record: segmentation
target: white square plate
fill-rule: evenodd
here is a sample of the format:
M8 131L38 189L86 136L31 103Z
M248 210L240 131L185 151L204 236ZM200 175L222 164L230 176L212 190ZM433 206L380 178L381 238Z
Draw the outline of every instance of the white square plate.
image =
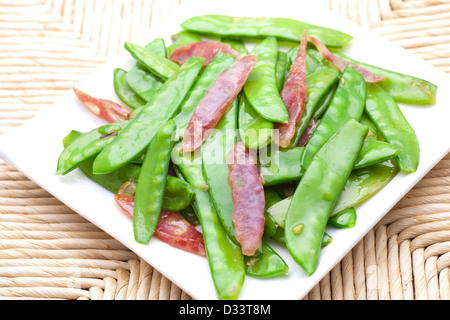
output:
M181 22L192 16L211 13L245 16L287 17L340 30L354 36L353 40L346 50L346 54L355 59L385 68L423 78L438 85L437 104L430 107L400 105L405 115L418 135L421 149L421 161L417 172L407 175L400 174L380 192L358 208L358 222L352 230L327 230L333 238L333 242L321 251L319 267L311 277L306 276L290 257L286 249L279 245L273 245L290 266L289 276L264 280L247 277L241 292L240 299L264 300L291 299L302 299L409 190L450 151L450 127L447 122L450 117L450 79L447 75L410 53L386 41L346 19L326 10L314 7L311 3L284 0L272 1L206 1L188 0L168 18L153 25L146 38L138 43L142 45L157 37L163 37L169 45L171 35L179 31ZM68 206L118 240L145 260L195 299L217 299L206 258L196 256L171 247L153 238L148 246L134 242L132 222L116 205L112 194L92 182L77 170L63 177L55 175L57 159L62 149L62 138L73 129L87 131L104 123L89 112L78 101L71 91L22 126L0 136L0 156ZM120 67L128 70L136 63L124 49L119 55L105 64L77 87L94 96L118 101L113 89L113 68Z

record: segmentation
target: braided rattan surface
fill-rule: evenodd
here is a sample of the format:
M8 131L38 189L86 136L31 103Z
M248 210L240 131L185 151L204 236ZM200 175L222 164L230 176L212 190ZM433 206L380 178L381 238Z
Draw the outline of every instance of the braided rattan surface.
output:
M64 205L12 167L0 160L0 299L131 299L188 300L192 298L117 241ZM166 17L182 0L0 0L0 134L22 124L74 86L120 48L125 41L140 37L150 26L153 19ZM379 222L304 299L325 300L355 299L359 300L436 299L450 300L450 155L447 155ZM450 72L450 0L324 0L316 2L352 20L415 53L444 71Z

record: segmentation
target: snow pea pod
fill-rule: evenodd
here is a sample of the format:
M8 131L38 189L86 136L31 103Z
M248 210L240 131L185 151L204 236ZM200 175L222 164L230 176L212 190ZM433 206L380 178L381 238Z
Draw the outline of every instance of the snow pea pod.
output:
M127 50L138 62L150 72L159 78L164 81L171 77L179 68L177 64L150 51L136 44L130 42L126 42L124 46Z
M265 181L265 186L271 186L291 181L297 181L301 179L303 172L299 161L304 151L304 147L295 147L291 148L283 148L269 153L268 157L262 156L259 157L260 171Z
M328 223L329 224L335 227L343 229L346 228L353 228L356 224L357 217L357 213L355 209L352 207L349 208L344 210L329 218Z
M368 87L368 96L365 110L368 115L386 141L399 148L398 159L398 164L401 171L409 173L416 171L420 160L420 148L417 136L405 117L397 104L390 94L376 84L370 84Z
M278 52L276 66L275 70L276 74L276 79L278 91L281 92L283 88L285 80L285 78L287 67L287 53L283 51L279 50Z
M338 131L315 155L298 186L287 211L285 226L286 245L291 255L298 265L309 275L313 274L317 267L319 254L326 225L338 197L352 170L368 131L367 127L352 119L346 123Z
M202 67L204 59L193 57L176 71L164 84L161 88L143 108L124 130L117 136L114 142L105 147L101 153L96 157L93 167L95 173L106 173L112 171L129 162L147 147L158 129L175 115L190 90Z
M365 141L358 157L358 159L354 169L359 169L363 168L379 163L386 161L398 155L399 149L395 146L389 143L383 141L373 140L368 140L370 141Z
M385 77L385 80L378 82L378 85L391 95L396 102L417 105L433 105L436 101L436 96L437 86L430 82L419 78L385 69L365 63L354 60L342 54L334 52L337 55L348 61L355 63L360 66L378 76Z
M288 273L289 268L286 262L280 257L278 253L265 242L263 241L260 247L256 252L254 256L245 256L246 273L251 276L258 278L269 278L282 275Z
M209 88L213 85L220 74L234 62L235 58L222 52L219 52L203 71L194 85L186 100L182 105L178 114L173 118L177 126L177 131L174 140L179 140L182 138L196 107L206 94Z
M285 18L264 18L242 17L237 17L221 15L204 15L200 16L195 16L184 21L181 25L186 30L199 33L222 37L256 39L271 37L275 37L280 40L285 40L299 43L304 29L308 30L308 35L316 37L327 45L335 47L344 47L352 38L351 36L339 31L309 24L297 20Z
M172 139L172 135L176 128L175 123L171 119L159 129L151 141L148 148L136 186L135 199L133 217L133 225L134 235L136 242L145 244L149 242L154 232L160 216L166 184L169 164L173 144Z
M200 155L180 153L183 145L179 144L174 149L172 160L175 165L184 179L192 185L194 189L194 195L195 209L200 222L204 238L207 257L214 285L219 299L235 299L239 296L245 277L245 265L240 246L235 243L229 236L215 210L214 204L206 187L207 183L203 175L202 164L202 160Z
M92 167L94 159L90 158L79 165L79 169L88 177L99 185L115 194L117 194L122 186L128 181L137 181L141 170L141 165L130 163L125 165L110 173L99 175L93 174ZM193 195L193 191L190 184L176 177L168 176L167 179L162 206L163 210L173 212L177 212L185 209L190 205ZM66 147L83 133L73 130L63 139L64 147Z
M247 100L257 113L267 120L274 122L287 123L289 116L286 107L280 96L277 84L276 70L278 54L278 44L276 38L267 38L255 47L250 53L258 56L258 60L255 66L251 72L243 89Z
M144 105L145 101L134 91L132 89L129 85L126 79L128 74L128 72L117 67L114 71L114 86L115 92L121 101L131 108L135 109L140 107Z
M364 111L367 92L367 86L363 77L353 66L349 65L342 74L342 78L330 104L319 123L306 146L302 158L302 167L306 169L313 157L320 149L339 129L344 124L351 119L359 121Z
M99 153L116 138L117 134L127 126L128 126L130 122L129 120L124 120L126 121L117 122L101 126L83 134L76 139L61 152L58 161L56 174L60 174L64 175L68 173L85 161L95 156Z
M237 51L242 54L247 54L249 53L248 50L243 42L244 41L233 39L221 39L221 42L225 43L230 45L231 49L233 49Z

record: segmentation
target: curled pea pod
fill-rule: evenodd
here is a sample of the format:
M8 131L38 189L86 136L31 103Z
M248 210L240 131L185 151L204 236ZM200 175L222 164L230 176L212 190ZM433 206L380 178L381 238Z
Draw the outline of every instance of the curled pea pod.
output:
M96 158L93 165L94 174L111 172L129 162L133 159L147 147L158 129L175 115L190 90L202 67L203 63L203 59L193 57L176 71L155 94L150 101L146 104L129 124L116 138L112 143L106 146Z
M359 155L354 169L359 169L364 168L369 166L389 160L398 155L399 149L395 146L389 143L382 141L374 140L370 140L364 142L363 146Z
M151 141L148 148L136 186L134 210L133 215L133 224L134 234L136 242L145 244L149 242L155 230L161 212L165 188L166 188L167 175L173 143L172 136L176 128L175 123L171 119L159 129Z
M265 201L265 209L264 216L265 214L264 236L266 238L270 238L274 236L277 232L278 227L275 220L274 220L267 211L268 207L269 208L274 204L282 200L281 199L281 198L275 190L269 187L265 187L264 189Z
M285 40L299 43L304 29L307 29L309 35L314 36L318 38L327 45L335 47L344 47L352 38L351 36L339 31L309 24L297 20L285 18L264 18L242 17L237 17L221 15L204 15L192 17L186 20L180 25L185 29L192 32L216 36L243 39L258 39L270 37L275 37L280 40Z
M365 108L367 114L385 140L400 150L397 156L399 166L401 171L409 173L416 171L420 160L420 148L417 136L398 106L394 99L386 91L376 84L369 84L367 102Z
M306 146L302 158L302 167L306 169L313 157L318 151L345 123L351 119L360 121L364 110L367 92L367 86L365 81L361 74L352 66L348 65L343 74L336 92L330 104L313 133Z
M267 243L263 241L260 247L253 256L245 256L246 273L251 276L258 278L268 278L282 275L288 273L289 269L288 265L285 262L274 249L270 247Z
M385 78L385 80L377 83L380 87L388 93L396 102L417 105L433 105L436 101L437 86L434 84L423 79L417 78L409 75L403 74L354 60L340 53L333 53L343 58L346 60L357 64L377 75Z
M204 97L221 73L233 63L235 59L232 56L219 52L203 71L195 83L186 100L182 105L178 114L173 118L177 126L177 131L174 140L180 140L183 136L186 128L197 106Z
M115 194L117 194L126 188L128 194L134 196L135 188L135 181L137 181L141 170L141 165L130 163L125 165L110 173L99 175L93 174L92 167L94 159L90 158L79 165L79 169L94 182ZM193 190L190 184L176 177L171 176L167 176L167 179L162 206L165 211L176 212L184 210L190 205L193 195ZM80 131L72 130L63 140L64 147L66 147L78 137L83 134Z
M286 107L280 96L277 84L276 70L278 54L278 44L276 38L267 38L259 44L252 50L251 54L258 56L258 60L249 76L243 89L247 100L254 109L259 114L264 118L270 121L284 123L288 122L289 116Z
M235 243L229 236L217 214L209 193L206 187L207 185L202 171L202 160L200 155L193 154L181 153L182 146L179 144L174 147L172 155L172 160L178 171L186 181L190 183L194 189L194 200L196 213L199 218L205 243L206 253L214 285L219 299L235 299L239 296L245 277L245 265L240 246Z
M105 125L82 134L78 137L63 150L60 155L58 161L56 174L60 174L64 175L68 173L85 161L95 156L104 149L104 147L111 143L116 138L117 134L127 126L131 122L128 120L117 122Z
M287 211L285 226L286 245L291 255L298 265L309 275L313 274L317 267L319 254L325 229L336 201L353 168L368 130L367 127L354 120L349 120L315 155L298 186Z
M329 224L335 227L343 229L349 228L353 228L356 224L357 216L356 210L352 207L347 209L346 209L329 218L328 223Z
M287 67L287 53L283 51L279 50L278 52L276 66L275 73L276 71L276 78L278 91L281 92L283 88L285 80L285 78Z
M144 67L150 72L159 78L164 81L171 77L178 69L180 67L175 63L152 52L136 44L130 42L126 42L125 47L130 54L138 61L140 65Z
M131 108L135 109L140 107L145 104L145 100L134 91L132 89L129 85L127 81L127 76L128 72L120 68L116 68L114 71L114 86L115 92L121 101Z
M280 148L279 150L269 151L267 156L260 154L259 161L260 171L265 181L265 186L269 186L278 185L287 182L300 180L303 174L299 159L300 159L304 151L304 147L294 147L292 148Z

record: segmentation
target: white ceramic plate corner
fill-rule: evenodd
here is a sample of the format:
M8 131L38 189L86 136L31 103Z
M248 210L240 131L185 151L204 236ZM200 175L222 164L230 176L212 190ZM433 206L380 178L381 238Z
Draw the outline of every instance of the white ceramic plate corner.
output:
M278 245L273 246L290 266L289 276L264 280L247 277L241 292L240 299L259 300L302 299L410 189L450 151L450 127L446 123L450 117L450 79L447 74L433 67L419 58L373 34L352 22L331 12L311 5L311 1L280 0L274 1L217 1L185 0L182 5L167 18L153 25L147 36L140 44L144 44L155 37L163 37L170 44L170 35L180 30L180 23L191 16L210 13L246 16L288 17L340 30L353 36L352 44L346 49L346 53L355 59L422 78L438 85L437 104L431 107L416 107L401 105L405 115L417 133L421 149L421 161L417 172L409 175L400 174L379 193L358 208L358 223L352 230L329 230L334 241L321 252L319 267L311 277L306 276L290 257L286 249ZM64 177L55 175L56 163L62 148L62 138L73 129L86 131L105 123L84 109L71 91L20 127L0 136L0 156L68 206L118 240L145 260L195 299L217 299L206 259L175 249L153 238L149 245L138 244L134 240L131 220L116 206L112 194L93 183L77 170ZM110 60L80 84L79 88L95 96L117 101L113 88L112 71L114 67L130 68L135 61L123 50L118 56Z

